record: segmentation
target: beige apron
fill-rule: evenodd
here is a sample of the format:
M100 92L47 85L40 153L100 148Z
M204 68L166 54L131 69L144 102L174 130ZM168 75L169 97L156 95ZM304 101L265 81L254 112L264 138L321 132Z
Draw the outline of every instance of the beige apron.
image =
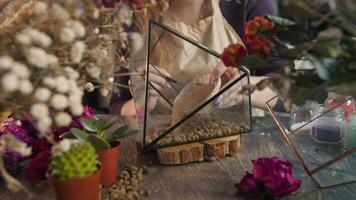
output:
M165 69L170 73L172 77L178 80L192 80L192 79L209 73L218 64L219 59L214 56L183 40L174 35L167 33L158 43L153 54L152 64ZM213 14L201 20L197 24L189 25L181 22L177 22L169 26L184 35L219 53L221 53L229 44L236 43L242 43L238 35L225 19L222 14L219 7L219 0L212 0Z
M219 59L209 53L204 51L184 40L172 34L166 33L157 44L151 58L151 63L166 70L174 79L189 81L207 74L218 65ZM239 37L233 29L227 22L220 11L219 4L219 0L212 0L213 14L201 20L196 24L190 25L180 22L173 23L170 27L176 30L186 36L219 53L220 53L229 45L233 43L242 43ZM220 80L214 84L218 85L211 84L199 86L192 86L191 90L184 94L180 93L175 99L171 115L171 125L176 123L181 120L184 115L219 91L220 87ZM181 133L181 126L174 130L176 135ZM207 106L201 113L210 109Z
M174 79L179 80L191 81L195 78L208 74L211 70L215 68L220 61L220 59L177 37L167 32L166 32L156 45L150 56L150 63L158 67L166 70ZM193 25L188 25L181 22L177 22L169 26L182 34L221 54L227 46L234 43L243 43L238 35L225 19L222 14L219 7L219 0L211 0L213 10L213 14L199 21ZM175 102L172 110L167 112L171 113L171 123L178 121L184 114L182 107L185 104L180 105L174 100L177 94L173 95L168 94L168 99ZM143 90L137 89L133 94L139 119L143 117L143 104L144 106ZM152 116L169 114L162 109L169 106L156 106L155 114L147 118L149 126L154 127L158 120ZM206 92L215 88L211 86L204 86L204 89L196 89L194 95L198 99L206 100L206 94L201 94L198 92ZM157 32L153 30L151 40L155 41L158 37ZM143 64L140 58L136 57L138 63L132 63L133 66L139 66ZM158 98L158 104L163 105L166 103L162 98ZM134 82L144 81L137 77L132 77L138 79ZM179 128L175 132L179 132ZM173 90L168 91L173 93ZM167 94L165 90L163 93Z

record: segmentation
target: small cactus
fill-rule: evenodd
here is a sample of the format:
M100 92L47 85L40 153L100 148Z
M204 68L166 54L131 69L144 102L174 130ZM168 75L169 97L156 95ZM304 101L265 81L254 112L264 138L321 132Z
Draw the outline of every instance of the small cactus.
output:
M65 180L73 178L78 178L87 176L93 173L98 170L99 163L97 159L97 155L94 148L89 143L84 141L64 139L59 143L52 147L52 154L50 166L51 171L53 176L61 180Z

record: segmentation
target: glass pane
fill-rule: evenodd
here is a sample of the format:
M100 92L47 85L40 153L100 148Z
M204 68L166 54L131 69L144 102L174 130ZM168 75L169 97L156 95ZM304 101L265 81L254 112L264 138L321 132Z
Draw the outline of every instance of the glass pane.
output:
M353 139L356 141L356 133L353 128L346 119L345 114L341 108L342 104L341 105L331 108L326 108L322 105L312 106L310 115L308 120L295 120L297 117L293 115L298 112L292 110L291 119L293 121L305 121L302 128L299 124L299 126L290 131L285 127L289 127L287 122L280 121L282 127L285 131L285 136L289 139L296 149L298 153L302 158L305 164L310 171L317 170L313 175L319 183L325 186L343 183L346 182L356 181L356 173L355 169L356 161L356 154L350 151L355 151L356 145ZM305 107L300 111L304 115L309 112ZM326 166L326 163L334 161L336 162ZM277 113L272 113L279 118ZM297 124L292 122L291 121L290 125Z
M239 93L243 85L248 83L248 74L242 70L233 77L228 77L226 74L218 78L213 82L208 84L206 83L209 73L220 63L220 59L216 56L208 52L168 31L165 31L160 27L153 24L151 30L149 44L150 48L150 52L148 57L146 52L141 52L140 56L134 58L139 61L135 63L132 69L136 71L141 71L143 66L148 67L148 93L157 93L155 97L147 98L146 104L148 113L144 116L145 104L145 97L144 76L137 76L132 79L134 97L136 105L137 112L139 116L140 127L146 136L146 145L166 132L170 132L158 142L158 146L168 146L195 142L219 137L239 134L250 131L250 112L249 95ZM169 86L161 88L156 83L157 77L164 79L168 82ZM169 79L162 69L166 71L170 74ZM146 132L144 129L144 123L146 120ZM176 123L182 123L178 127ZM231 98L234 93L235 98ZM146 62L145 57L149 59Z

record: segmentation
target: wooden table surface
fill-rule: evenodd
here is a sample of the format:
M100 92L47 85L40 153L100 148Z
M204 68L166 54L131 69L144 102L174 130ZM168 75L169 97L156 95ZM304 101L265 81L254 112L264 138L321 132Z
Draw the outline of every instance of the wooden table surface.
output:
M159 166L154 156L146 156L139 155L136 149L136 142L138 135L127 139L122 143L123 151L121 157L121 164L147 164L147 160L152 163L148 167L149 173L144 179L141 185L143 188L151 190L151 194L148 199L178 200L183 199L191 200L228 199L237 199L234 195L235 191L234 184L239 181L246 171L250 171L252 166L251 160L263 157L278 156L282 158L291 160L294 166L294 175L303 180L302 185L302 189L296 195L288 197L287 199L322 199L339 200L343 199L347 200L356 199L356 184L351 184L340 187L321 190L313 183L304 171L280 135L275 124L272 121L271 117L267 116L263 118L254 118L254 131L242 136L242 149L237 155L212 162L203 162L177 166ZM31 199L42 200L49 200L54 199L53 193L48 183L44 181L39 183L33 183L25 182L34 193L36 195ZM4 189L3 183L0 189L0 200L21 200L30 199L26 194L20 193L13 194Z

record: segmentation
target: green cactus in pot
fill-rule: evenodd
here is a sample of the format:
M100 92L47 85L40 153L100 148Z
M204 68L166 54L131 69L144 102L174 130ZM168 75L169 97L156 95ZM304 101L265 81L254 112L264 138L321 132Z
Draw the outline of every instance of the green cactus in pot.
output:
M50 168L52 176L61 180L66 180L74 178L79 178L87 176L93 173L98 170L99 163L97 157L95 150L88 142L79 140L75 140L63 139L62 141L52 147L52 154L50 164Z
M96 151L106 150L111 148L119 144L119 139L126 137L133 134L137 132L137 131L130 129L127 125L116 126L117 121L114 119L109 120L96 118L95 116L91 118L84 118L80 119L81 125L83 126L83 130L77 128L73 128L67 133L62 136L68 138L74 138L84 140L90 143L94 147Z

